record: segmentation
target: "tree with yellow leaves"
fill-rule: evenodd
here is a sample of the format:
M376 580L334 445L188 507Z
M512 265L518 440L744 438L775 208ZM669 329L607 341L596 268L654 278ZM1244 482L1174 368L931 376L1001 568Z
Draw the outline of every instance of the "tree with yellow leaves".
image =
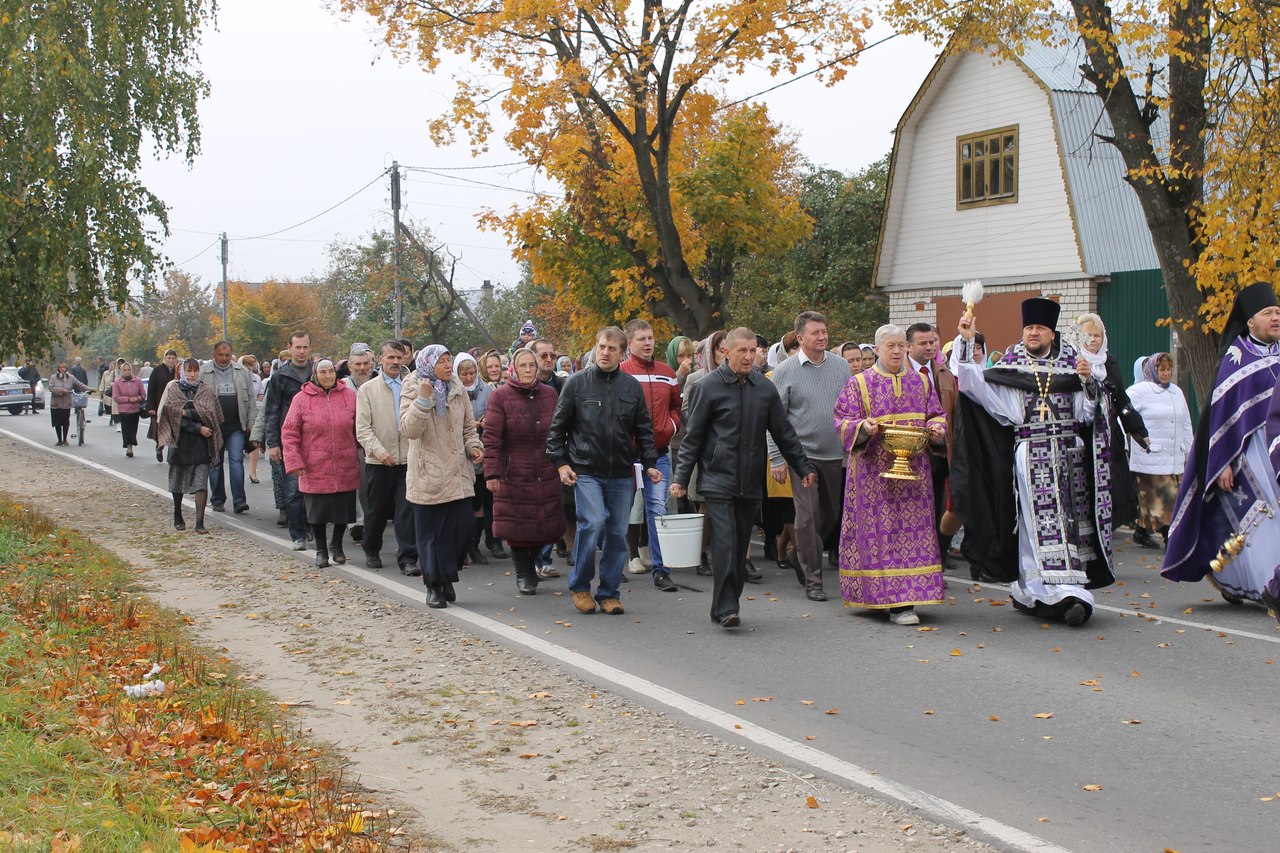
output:
M886 12L902 30L919 32L952 46L984 48L999 57L1013 57L1031 40L1062 47L1079 44L1085 53L1080 71L1101 97L1112 131L1101 138L1121 153L1151 233L1163 275L1173 321L1187 350L1198 395L1203 402L1211 388L1216 367L1216 338L1239 288L1260 280L1278 283L1280 186L1273 177L1280 166L1280 23L1273 4L1252 1L1211 4L1204 0L1130 0L1114 7L1103 0L1071 0L1065 5L1046 0L974 0L960 5L947 0L890 0Z
M736 0L626 3L606 0L528 0L518 3L493 3L470 0L340 0L343 12L366 11L384 28L388 45L434 70L445 56L457 55L495 74L459 76L450 109L430 123L434 140L447 143L460 130L481 150L493 131L489 109L496 102L512 123L505 142L574 195L603 194L605 183L632 180L647 221L628 223L622 247L633 260L620 275L634 269L644 280L637 288L650 314L667 318L683 333L698 337L722 323L725 295L708 284L690 250L689 213L678 205L676 180L683 119L708 105L703 97L751 64L774 74L795 72L804 62L828 64L823 73L830 82L840 79L853 64L869 21L865 9L845 0ZM629 173L610 171L626 161ZM583 171L584 156L594 168Z

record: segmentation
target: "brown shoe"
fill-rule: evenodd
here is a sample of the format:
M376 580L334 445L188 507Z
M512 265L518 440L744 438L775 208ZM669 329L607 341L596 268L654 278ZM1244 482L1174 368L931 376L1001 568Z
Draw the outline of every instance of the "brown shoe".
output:
M600 608L605 614L612 615L623 615L624 609L620 601L616 598L606 598L600 602Z
M596 603L590 592L586 591L580 591L571 593L574 606L582 613L593 613L596 609Z

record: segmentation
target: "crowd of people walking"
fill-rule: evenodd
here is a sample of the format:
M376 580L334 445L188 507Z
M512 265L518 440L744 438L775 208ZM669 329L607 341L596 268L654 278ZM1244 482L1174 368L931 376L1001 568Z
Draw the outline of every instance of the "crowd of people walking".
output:
M47 381L56 446L66 445L71 412L94 387L130 458L144 417L159 461L168 461L174 529L185 530L184 498L195 499L195 533L206 533L205 512L248 511L245 471L256 484L258 453L266 451L278 519L296 550L314 549L317 567L345 563L348 534L368 570L380 570L386 527L394 526L398 570L422 578L432 609L454 603L462 569L510 556L519 595L536 595L540 584L558 577L557 554L568 566L567 589L578 612L620 615L627 574L648 574L657 590L676 591L674 568L712 577L709 616L725 629L740 625L743 585L764 579L749 554L753 530L764 534L765 558L794 573L808 600L827 601L826 569L838 568L838 590L845 605L884 612L895 625L919 624L918 608L944 601L943 569L958 550L975 580L1008 583L1014 607L1077 626L1091 618L1094 591L1114 582L1113 536L1126 525L1145 548L1167 543L1164 573L1177 581L1210 580L1228 601L1280 607L1280 394L1280 306L1269 283L1242 290L1225 334L1216 389L1196 431L1168 351L1139 358L1127 378L1110 352L1102 317L1083 314L1063 333L1058 303L1038 297L1022 303L1022 336L991 350L971 310L962 316L950 341L929 323L881 326L871 343L832 344L824 315L808 310L773 344L746 327L716 331L699 342L678 336L662 345L645 319L600 330L591 349L575 360L526 322L506 352L479 348L463 353L401 339L352 345L345 358L315 357L306 331L294 332L277 358L235 357L230 342L218 342L205 362L169 351L157 366L101 361L95 386L81 363L59 365ZM660 528L669 514L703 518L701 555L691 560L664 553Z

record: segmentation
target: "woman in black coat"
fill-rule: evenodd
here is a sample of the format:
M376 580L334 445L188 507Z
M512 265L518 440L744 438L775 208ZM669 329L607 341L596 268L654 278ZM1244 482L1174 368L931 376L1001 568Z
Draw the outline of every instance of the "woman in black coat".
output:
M484 477L493 496L493 536L507 541L515 567L518 592L527 595L535 595L539 579L535 567L536 555L543 546L557 542L566 530L563 503L563 491L557 470L546 451L547 434L558 396L552 387L538 382L536 360L528 349L519 349L512 355L507 382L493 391L486 407L484 437Z

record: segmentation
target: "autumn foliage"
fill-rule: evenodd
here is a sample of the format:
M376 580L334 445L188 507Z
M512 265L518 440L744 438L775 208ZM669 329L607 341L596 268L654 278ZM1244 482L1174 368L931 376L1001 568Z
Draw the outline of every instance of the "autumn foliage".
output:
M1002 58L1015 58L1027 43L1037 41L1082 55L1081 73L1101 99L1110 131L1099 130L1100 139L1120 152L1151 232L1169 298L1171 318L1190 357L1197 391L1204 401L1215 374L1217 335L1240 287L1262 280L1276 283L1280 248L1280 187L1274 179L1280 160L1280 22L1272 5L1249 2L1206 3L1202 0L1135 0L1111 5L1101 0L1071 0L1065 5L1042 0L978 0L960 5L943 0L890 0L885 7L894 25L961 48L978 47Z
M0 847L35 845L58 850L180 850L184 851L377 850L400 829L351 793L324 754L300 736L268 696L242 688L226 662L188 643L174 619L128 591L127 567L78 536L59 530L20 506L0 500L0 637L3 644L4 726L26 738L43 758L28 766L11 759L6 771L28 779L21 794L31 822L11 821L0 834ZM66 772L95 787L108 817L84 819L92 804L83 801L69 813L58 804L70 782L53 773L41 785L35 769L59 766L64 759ZM155 663L166 688L160 695L129 699L123 687L143 682ZM49 816L64 814L67 824L48 826Z
M568 191L565 206L546 203L502 221L509 233L527 235L525 255L532 260L546 247L548 270L577 272L575 287L594 286L597 305L619 315L639 313L666 319L683 334L700 337L725 322L726 289L732 284L726 252L742 252L752 242L793 241L804 233L803 214L776 194L783 164L769 172L769 159L787 157L761 110L723 114L719 93L725 83L752 65L773 75L792 74L808 63L825 65L824 80L837 81L852 66L869 20L865 8L840 0L766 0L675 3L543 0L495 5L461 0L340 0L344 12L364 11L383 28L388 46L433 70L450 54L493 73L457 75L451 107L430 124L434 140L444 143L462 134L480 151L495 131L490 110L499 109L511 123L504 141ZM733 120L746 123L723 155L745 142L753 147L736 176L710 148ZM753 226L753 217L766 214L772 201L784 215L771 234ZM690 178L700 163L723 180L718 184Z

